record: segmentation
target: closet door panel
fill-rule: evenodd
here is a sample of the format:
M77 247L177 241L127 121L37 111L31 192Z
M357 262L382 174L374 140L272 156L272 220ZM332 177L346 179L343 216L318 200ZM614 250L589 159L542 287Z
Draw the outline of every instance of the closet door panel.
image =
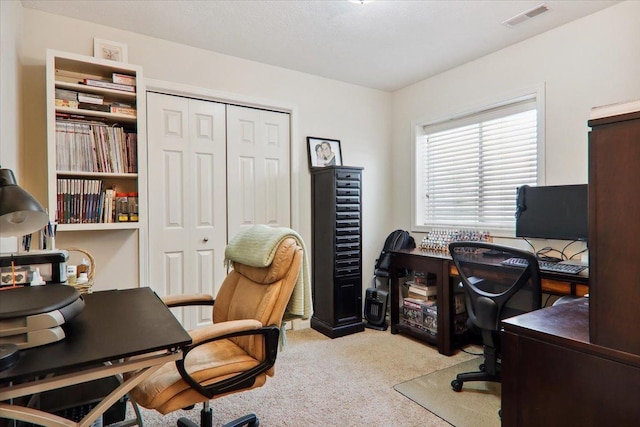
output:
M289 114L228 105L227 110L227 161L228 193L234 196L229 198L228 235L230 239L244 228L257 224L268 224L274 226L290 227L290 181L289 174L290 166Z
M216 296L218 285L223 281L226 274L223 267L224 251L226 244L226 186L225 117L224 104L153 93L148 93L148 133L152 143L148 145L149 157L149 233L150 285L159 295L187 293L206 293ZM185 327L192 328L211 322L211 309L205 307L194 310L175 310L176 315ZM183 261L179 274L173 263L164 268L156 268L170 253L175 262L179 253Z
M190 202L184 190L189 188L188 163L188 99L173 97L164 100L162 95L148 93L148 136L151 142L148 146L148 163L156 167L150 167L148 187L149 191L149 265L150 287L161 296L187 292L186 283L193 282L192 270L184 263L190 247L189 239L190 227L186 206ZM173 313L181 318L182 309L175 309Z

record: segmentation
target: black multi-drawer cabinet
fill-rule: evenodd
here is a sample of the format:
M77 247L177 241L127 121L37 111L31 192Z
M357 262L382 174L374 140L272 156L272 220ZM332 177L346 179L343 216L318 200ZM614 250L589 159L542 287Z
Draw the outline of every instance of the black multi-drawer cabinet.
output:
M312 283L314 312L311 322L311 327L331 338L334 338L365 330L362 320L362 245L361 182L362 168L337 166L312 169Z

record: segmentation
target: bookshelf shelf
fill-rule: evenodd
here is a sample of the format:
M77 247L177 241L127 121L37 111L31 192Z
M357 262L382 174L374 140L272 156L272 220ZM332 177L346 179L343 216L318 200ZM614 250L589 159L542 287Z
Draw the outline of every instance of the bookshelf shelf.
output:
M142 68L138 66L86 56L52 50L48 50L46 72L47 124L48 209L52 221L58 222L58 231L137 230L145 226L144 222L115 222L114 196L115 192L127 194L137 193L138 221L143 221L146 216L146 151L144 121L140 120L145 111L144 96L139 96L142 85ZM113 112L117 110L130 111L136 115Z
M109 95L115 98L118 98L131 100L135 100L137 96L137 92L127 92L116 90L85 85L83 84L66 82L62 81L55 81L55 87L65 89L81 92L91 93L98 94Z
M56 174L60 177L68 177L66 178L75 177L84 177L107 178L117 178L121 179L138 180L138 173L112 173L90 172L84 172L61 170L56 170Z
M140 228L140 222L123 222L121 223L99 223L77 224L59 224L57 230L58 232L75 231L85 231L108 230L135 230Z
M56 107L56 113L62 113L67 114L75 116L83 116L90 120L96 118L102 118L107 119L111 121L120 121L130 123L137 123L137 116L126 115L122 114L113 113L88 110L78 108L60 107Z

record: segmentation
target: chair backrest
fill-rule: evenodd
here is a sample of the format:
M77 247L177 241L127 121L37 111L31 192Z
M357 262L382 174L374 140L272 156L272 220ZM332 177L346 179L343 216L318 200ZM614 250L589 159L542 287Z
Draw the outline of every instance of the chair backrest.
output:
M449 245L449 250L458 271L465 294L468 315L471 323L482 330L499 331L501 320L523 313L536 310L541 308L541 289L539 265L535 255L529 252L506 246L483 242L454 242ZM511 258L525 260L518 264L505 265L504 261Z
M264 267L253 267L236 262L232 263L233 269L224 280L218 293L213 308L213 323L219 323L232 320L253 319L260 321L264 326L273 325L280 327L285 310L293 292L300 270L302 258L302 249L293 237L284 238L276 250L271 265ZM262 345L256 345L262 342L251 336L233 338L234 342L250 354L261 360L263 350Z

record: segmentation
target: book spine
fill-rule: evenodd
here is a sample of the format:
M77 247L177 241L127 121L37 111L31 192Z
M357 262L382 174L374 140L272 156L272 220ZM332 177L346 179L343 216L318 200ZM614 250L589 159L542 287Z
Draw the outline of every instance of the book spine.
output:
M102 105L103 103L103 96L93 94L79 93L77 95L77 99L79 102L97 104Z
M113 73L112 78L113 83L122 84L131 86L135 86L136 82L136 78L133 76L122 74L117 73Z
M132 116L136 116L136 109L132 108L123 107L115 106L111 105L111 112L114 113L128 115Z
M126 85L98 80L88 79L84 79L83 81L85 85L89 86L98 87L109 89L117 90L135 93L135 86Z
M88 103L81 102L77 104L79 109L106 112L110 112L111 110L110 105L102 105L100 104Z
M78 101L74 101L65 99L55 99L55 104L58 108L59 107L78 108Z

